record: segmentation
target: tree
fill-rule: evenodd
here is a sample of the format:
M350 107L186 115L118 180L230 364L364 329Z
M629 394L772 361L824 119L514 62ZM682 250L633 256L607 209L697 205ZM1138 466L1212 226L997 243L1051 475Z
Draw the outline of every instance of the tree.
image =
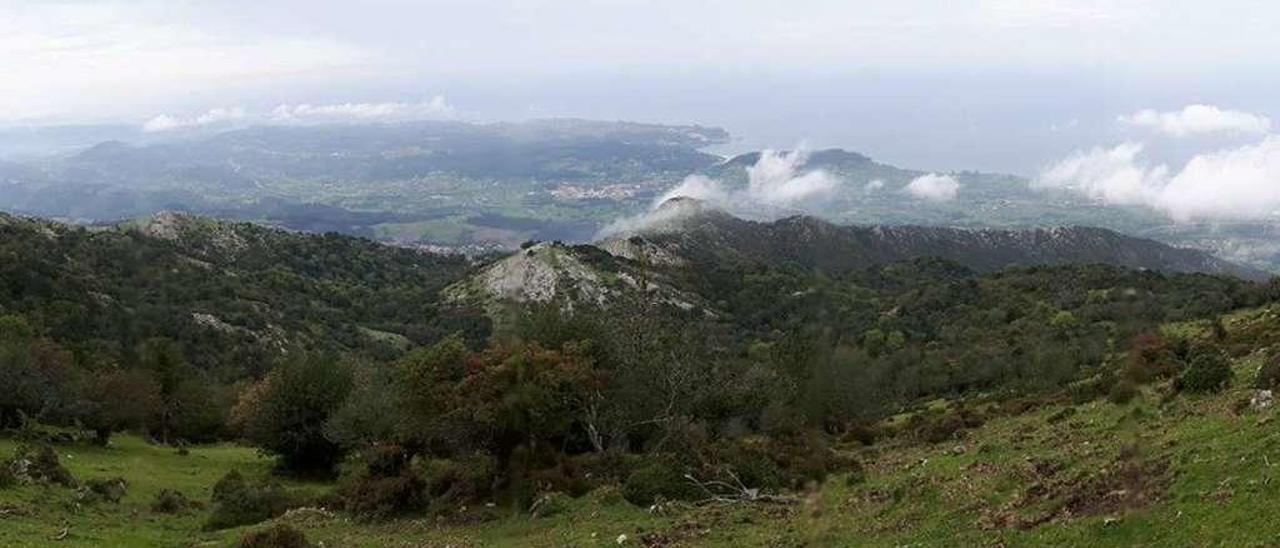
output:
M330 473L343 456L342 448L326 436L325 425L343 404L351 390L353 381L350 367L332 358L301 355L283 361L250 393L255 400L239 408L243 417L245 438L265 452L279 457L281 467L290 471L308 473Z
M97 445L106 446L112 433L126 429L144 425L161 405L160 389L158 384L147 371L138 369L128 370L113 368L108 370L87 372L81 376L81 386L74 416L87 428L95 433L94 441Z
M42 417L56 415L66 410L71 390L71 355L52 342L38 337L25 319L19 316L1 316L0 321L0 428L19 427L24 417Z

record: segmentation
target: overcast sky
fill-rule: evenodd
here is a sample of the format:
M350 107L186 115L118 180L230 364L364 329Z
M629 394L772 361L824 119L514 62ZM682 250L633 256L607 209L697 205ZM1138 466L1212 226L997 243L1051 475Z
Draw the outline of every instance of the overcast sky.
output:
M1265 117L1279 113L1280 4L1267 1L975 0L819 1L573 0L177 1L0 1L0 125L123 122L157 129L236 118L383 113L485 120L564 115L723 125L740 137L739 148L786 147L805 139L811 146L845 146L897 163L937 169L975 168L1030 173L1075 148L1125 139L1139 125L1116 122L1145 109L1167 113L1198 103Z

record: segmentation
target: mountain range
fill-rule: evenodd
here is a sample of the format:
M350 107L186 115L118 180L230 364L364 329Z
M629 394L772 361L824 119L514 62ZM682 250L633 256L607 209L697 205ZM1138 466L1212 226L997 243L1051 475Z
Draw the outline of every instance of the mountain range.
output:
M704 150L728 142L729 134L720 128L574 120L543 120L519 123L422 122L395 124L252 127L213 133L150 134L127 142L115 140L39 158L26 157L0 163L0 210L83 223L107 223L172 210L315 232L333 231L411 246L447 247L472 251L515 248L528 239L588 243L615 220L642 213L692 174L716 182L728 193L750 187L766 153L752 152L725 158ZM908 191L911 182L930 173L883 164L859 153L832 148L789 156L786 177L801 178L820 172L832 188L819 199L733 208L732 213L761 222L805 214L841 224L1017 229L1075 226L1101 227L1178 246L1205 249L1231 261L1270 271L1280 266L1280 244L1276 244L1277 228L1269 223L1176 223L1149 209L1100 205L1077 195L1033 187L1027 179L1009 175L968 172L944 173L958 185L954 195L938 199L921 198Z

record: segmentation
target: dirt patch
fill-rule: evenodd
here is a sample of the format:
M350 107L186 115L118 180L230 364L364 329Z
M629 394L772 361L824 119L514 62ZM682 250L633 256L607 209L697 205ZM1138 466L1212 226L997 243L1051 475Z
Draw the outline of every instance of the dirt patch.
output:
M1047 523L1070 520L1081 517L1106 515L1112 516L1147 507L1159 501L1166 491L1171 479L1168 458L1143 458L1133 453L1124 453L1103 468L1067 473L1057 463L1029 460L1029 475L1034 480L1020 496L1004 506L984 511L978 523L985 529L1015 528L1028 529Z

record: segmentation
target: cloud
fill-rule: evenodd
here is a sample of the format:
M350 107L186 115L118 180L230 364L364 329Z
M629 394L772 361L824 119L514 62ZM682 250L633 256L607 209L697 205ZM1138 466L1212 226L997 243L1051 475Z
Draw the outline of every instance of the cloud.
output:
M646 211L637 215L618 219L601 230L597 237L603 238L621 233L672 225L677 221L700 209L700 205L693 205L689 202L670 202L675 198L694 198L711 206L749 217L773 217L783 212L794 213L793 207L829 195L838 187L838 180L822 169L800 172L808 159L808 153L801 147L792 152L762 151L758 160L747 168L747 185L743 188L729 189L720 181L701 175L689 175L678 185L659 196Z
M1125 143L1112 148L1099 148L1077 153L1045 170L1031 185L1040 188L1058 188L1072 190L1100 202L1118 205L1139 205L1151 202L1153 190L1161 185L1161 181L1167 177L1167 167L1150 168L1137 164L1136 159L1145 147L1138 143Z
M440 94L419 102L413 103L407 102L349 103L318 105L306 104L282 104L265 113L249 113L243 107L225 108L216 108L199 115L188 117L159 114L143 124L143 131L155 132L197 128L208 126L225 126L237 123L251 124L299 125L312 124L365 122L397 122L436 119L452 119L458 116L457 111Z
M953 176L930 173L916 178L905 187L906 192L917 198L932 201L943 202L955 199L961 186Z
M1060 188L1075 191L1105 204L1146 206L1162 212L1179 222L1199 220L1256 220L1276 218L1280 210L1280 137L1270 136L1256 144L1201 154L1191 158L1176 174L1165 165L1147 165L1141 160L1142 145L1128 143L1109 149L1099 148L1073 156L1046 170L1032 185L1041 188Z
M651 207L655 209L663 203L673 198L680 197L686 197L693 198L716 204L726 204L729 200L729 194L723 187L719 181L700 175L688 175L681 184L660 196Z
M156 132L199 127L231 123L246 118L246 111L240 107L231 108L216 108L199 115L188 118L176 117L165 114L158 115L144 123L143 130L149 132Z
M827 194L836 188L836 180L823 170L815 170L802 174L797 174L798 170L807 162L808 152L801 148L789 153L766 150L762 151L759 160L752 166L747 168L748 178L747 192L752 200L768 205L790 205L800 201Z
M371 122L385 122L453 118L456 114L455 109L439 94L423 101L415 103L393 102L365 103L347 103L323 105L300 104L296 105L283 104L269 112L268 120L275 123L313 123L358 121Z
M866 184L865 189L868 192L872 192L880 190L884 188L885 184L884 180L878 179L874 179Z
M1219 133L1238 133L1263 135L1269 132L1271 125L1270 119L1265 116L1241 111L1224 109L1211 105L1191 104L1178 111L1159 112L1149 109L1143 110L1128 116L1119 116L1119 122L1138 127L1150 128L1175 137Z

